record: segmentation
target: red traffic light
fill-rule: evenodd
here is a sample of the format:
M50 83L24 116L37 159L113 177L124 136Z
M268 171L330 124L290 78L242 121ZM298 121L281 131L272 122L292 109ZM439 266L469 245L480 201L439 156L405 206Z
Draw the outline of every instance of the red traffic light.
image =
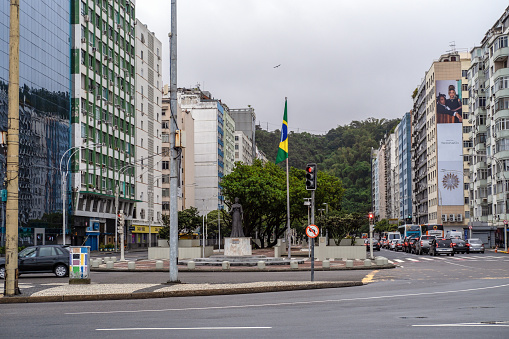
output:
M373 219L374 217L373 213L370 212L368 215L368 217L369 219Z

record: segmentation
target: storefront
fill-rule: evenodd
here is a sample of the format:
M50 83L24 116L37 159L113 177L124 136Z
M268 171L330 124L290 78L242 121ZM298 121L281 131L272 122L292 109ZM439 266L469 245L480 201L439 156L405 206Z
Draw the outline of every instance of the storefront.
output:
M150 242L150 247L157 246L158 234L159 230L163 227L159 226L138 225L134 224L129 227L130 235L130 239L129 243L131 248L144 248L149 247Z

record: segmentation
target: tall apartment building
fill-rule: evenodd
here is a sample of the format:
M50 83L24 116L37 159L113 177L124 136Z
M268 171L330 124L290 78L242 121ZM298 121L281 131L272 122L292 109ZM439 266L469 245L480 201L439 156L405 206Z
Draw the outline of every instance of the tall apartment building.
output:
M468 96L466 80L469 58L469 53L451 52L440 57L438 61L433 62L417 92L414 102L414 144L413 157L415 166L414 183L416 198L416 216L419 223L444 224L444 230L461 229L466 225L465 218L469 218L468 203L468 188L463 183L469 181L469 170L463 166L469 164L463 161L463 155L468 152L469 146L468 134L463 133L465 127L471 126L468 122ZM420 213L425 213L427 207L427 219ZM424 202L427 193L427 205Z
M225 174L225 149L229 148L233 149L233 135L228 136L229 132L225 130L225 122L229 117L229 112L228 107L219 100L213 99L209 92L202 91L198 89L179 89L178 99L182 109L190 112L194 120L194 146L195 184L195 199L194 206L199 209L200 214L207 213L218 208L223 205L223 201L222 190L220 185L221 179Z
M412 146L411 150L412 158L412 201L413 221L417 224L424 224L428 223L428 193L427 180L428 176L427 169L427 133L426 112L428 97L426 94L426 82L423 80L417 89L414 99L412 114Z
M386 210L385 214L387 219L399 219L399 172L397 169L398 152L397 143L397 130L393 133L386 136L383 142L385 146L385 178L384 178L386 198L385 197L386 205Z
M110 243L114 241L116 215L118 210L123 210L129 220L132 216L136 199L135 182L135 161L137 157L135 149L135 127L135 2L128 0L105 1L87 0L72 0L71 5L71 28L72 40L71 73L72 83L71 98L72 146L80 150L73 160L72 196L74 215L73 234L80 245L85 241L93 249L97 249L99 243ZM118 194L118 206L115 206L115 194Z
M473 146L470 151L471 171L472 176L471 187L471 205L472 218L470 223L474 236L482 238L484 242L492 246L496 244L500 246L504 243L504 220L508 220L509 168L509 50L508 42L509 34L509 6L501 16L486 33L480 45L471 50L471 63L469 71L468 89L470 94L469 106L473 114L472 119L473 125L472 136Z
M136 203L131 226L135 228L128 242L133 247L146 247L150 244L156 245L158 231L162 225L162 138L168 139L170 134L162 132L162 95L161 91L162 83L162 44L148 28L137 19L135 45L136 63L135 67L136 73L135 124L136 128L135 137L135 181Z
M250 155L252 159L249 163L253 163L252 162L256 155L256 119L256 115L253 107L248 106L248 108L236 109L231 109L230 113L235 122L235 131L242 131L247 137L251 141L252 149Z
M243 133L245 132L239 131L235 131L235 162L241 162L247 165L252 165L253 161L252 150L252 146L250 138Z
M386 219L388 218L387 209L387 197L386 174L386 158L385 154L386 150L386 145L382 141L379 149L372 152L372 190L373 212L376 220Z
M224 119L224 124L223 122L224 130L224 145L223 149L224 171L224 175L228 175L233 171L235 163L235 151L234 149L235 141L236 123L231 115L229 110L227 113L223 115Z
M179 166L178 177L179 175L178 186L178 212L192 207L196 207L195 202L195 189L196 185L195 180L194 135L194 120L190 110L182 110L178 99L177 102L177 127L181 132L181 137L184 143L178 162ZM169 181L170 171L170 148L169 137L164 136L162 147L163 162L162 163L162 182L163 186L162 193L162 211L163 215L169 215L170 197L170 185ZM163 90L162 127L162 131L163 135L170 135L170 120L171 116L170 107L170 99L167 85L165 85Z
M398 205L399 219L412 224L412 179L411 156L411 116L409 112L406 112L396 129L398 137L397 139L398 149L397 158L398 156L397 164L398 178L399 194Z
M20 1L20 8L19 82L20 87L19 114L19 170L18 174L19 188L19 228L18 232L20 245L43 244L54 244L62 242L62 223L52 224L51 213L62 213L63 204L62 195L62 174L66 173L66 155L70 145L70 89L69 28L71 16L70 1L49 0L44 2L38 1ZM0 130L5 133L8 128L9 41L9 1L4 1L0 7ZM0 189L6 189L6 147L0 147ZM0 214L0 246L5 245L5 212ZM63 156L62 172L58 167ZM3 202L0 208L4 211L5 206ZM66 205L71 202L67 196ZM66 244L71 240L68 235Z

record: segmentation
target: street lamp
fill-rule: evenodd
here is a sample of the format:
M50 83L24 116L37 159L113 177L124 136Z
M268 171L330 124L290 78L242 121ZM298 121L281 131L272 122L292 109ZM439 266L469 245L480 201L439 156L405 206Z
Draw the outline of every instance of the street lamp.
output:
M59 168L61 177L62 187L62 216L63 214L62 229L63 233L62 234L63 239L62 240L62 244L65 245L66 220L66 198L67 194L66 186L67 186L66 182L66 178L68 174L69 168L69 163L73 156L80 150L85 148L102 146L102 143L93 143L93 144L82 146L75 146L70 148L65 151L60 160L59 164ZM67 160L66 165L66 170L62 172L62 162L66 154L71 151L73 151Z

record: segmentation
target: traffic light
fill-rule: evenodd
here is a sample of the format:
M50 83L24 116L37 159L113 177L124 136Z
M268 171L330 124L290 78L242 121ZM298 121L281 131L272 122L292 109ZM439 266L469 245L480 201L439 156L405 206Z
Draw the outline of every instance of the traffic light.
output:
M117 229L118 233L123 234L124 226L125 219L124 218L123 210L120 210L118 215L117 224Z
M369 212L368 217L370 222L372 222L374 220L374 216L373 212Z
M316 190L317 184L317 167L315 163L310 163L312 164L307 164L306 169L306 189L309 190Z

